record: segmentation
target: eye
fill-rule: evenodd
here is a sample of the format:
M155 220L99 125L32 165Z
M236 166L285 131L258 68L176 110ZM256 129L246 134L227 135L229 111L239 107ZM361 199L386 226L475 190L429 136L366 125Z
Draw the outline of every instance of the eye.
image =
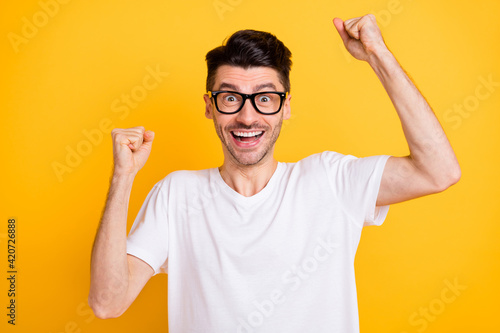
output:
M271 101L270 97L265 95L260 95L258 98L258 102L261 103L266 103Z
M224 102L231 103L238 102L239 100L238 96L237 96L233 94L225 94L221 97L223 97Z

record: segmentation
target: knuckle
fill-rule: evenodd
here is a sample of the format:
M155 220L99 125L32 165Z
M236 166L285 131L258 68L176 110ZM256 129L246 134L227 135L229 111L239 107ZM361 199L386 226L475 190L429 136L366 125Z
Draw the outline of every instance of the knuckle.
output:
M121 128L114 128L111 132L112 136L114 137L124 134L126 130Z

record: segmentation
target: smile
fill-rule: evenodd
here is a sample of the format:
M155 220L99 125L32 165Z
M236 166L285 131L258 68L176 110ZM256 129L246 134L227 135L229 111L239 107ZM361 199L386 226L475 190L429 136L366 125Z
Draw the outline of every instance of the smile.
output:
M254 131L250 132L236 131L231 131L233 138L239 142L246 143L251 143L256 141L261 138L264 132L265 131Z
M263 131L244 132L240 131L235 131L230 133L234 136L232 137L234 137L240 141L244 141L246 142L250 141L254 141L259 138L263 133Z

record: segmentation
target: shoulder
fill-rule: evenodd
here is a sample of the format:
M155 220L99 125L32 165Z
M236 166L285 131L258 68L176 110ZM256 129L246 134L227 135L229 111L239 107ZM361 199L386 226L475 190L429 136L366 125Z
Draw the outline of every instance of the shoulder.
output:
M303 180L309 176L315 178L326 176L326 174L331 173L333 169L341 169L342 161L356 158L353 156L345 155L332 151L324 151L322 152L310 155L293 163L282 163L286 168L285 174L290 178L297 177L301 178Z
M208 183L212 169L205 169L201 170L180 170L174 171L170 173L161 180L155 184L155 188L156 187L163 189L174 187L190 187Z
M338 177L342 177L364 173L370 174L376 170L383 170L385 164L389 156L385 155L379 155L364 157L358 157L351 155L347 155L332 151L325 151L314 154L302 159L295 163L291 163L287 164L289 170L297 171L303 174L311 173L324 172L330 175L337 175Z
M311 165L318 164L325 165L329 167L348 168L360 166L374 166L378 164L384 164L390 156L388 155L378 155L363 157L358 157L351 155L347 155L332 151L323 151L323 152L311 155L297 162Z
M351 160L356 159L356 157L351 155L345 155L337 152L331 151L324 151L319 153L313 154L304 158L300 160L295 164L306 168L323 167L326 165L332 166L333 165L339 165L344 162Z

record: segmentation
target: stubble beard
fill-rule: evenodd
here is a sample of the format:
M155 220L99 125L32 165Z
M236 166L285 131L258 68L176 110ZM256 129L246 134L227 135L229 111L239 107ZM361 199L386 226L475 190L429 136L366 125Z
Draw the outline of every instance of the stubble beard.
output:
M228 135L232 136L229 130L223 131L222 127L217 122L216 118L214 116L214 124L217 134L223 145L233 158L235 162L242 165L247 166L255 165L262 161L268 154L272 152L275 144L279 136L281 129L283 120L283 116L282 114L279 123L275 126L270 139L267 139L267 144L258 151L254 152L242 152L238 153L233 145L228 144L223 133L228 133ZM246 126L242 125L237 128L248 130L250 130L254 127L260 129L265 128L265 135L269 135L268 126L263 127L253 126ZM231 128L235 128L232 125ZM229 138L230 141L233 138Z

